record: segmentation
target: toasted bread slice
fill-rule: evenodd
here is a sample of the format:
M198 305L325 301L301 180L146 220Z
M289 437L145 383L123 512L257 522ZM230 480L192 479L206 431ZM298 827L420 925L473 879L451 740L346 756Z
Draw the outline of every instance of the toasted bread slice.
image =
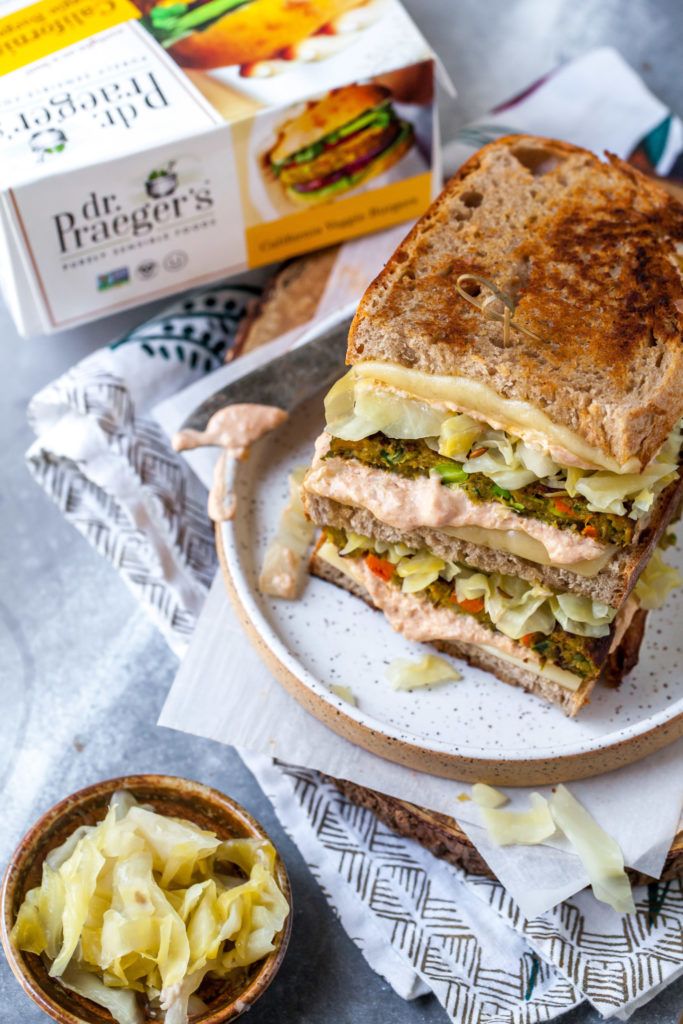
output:
M568 716L573 717L587 702L596 682L593 678L584 682L578 690L572 691L534 672L525 670L474 645L457 641L436 641L431 644L442 652L465 661L472 666L488 671L502 681L521 688L560 706ZM608 685L617 686L621 680L637 663L646 620L646 612L639 610L634 616L619 646L610 655L604 669L602 678ZM308 566L311 574L332 583L362 599L369 605L375 607L367 591L358 583L313 553Z
M488 385L500 398L526 402L622 466L635 457L644 466L659 449L683 413L683 290L676 251L683 241L683 207L658 184L612 155L604 163L587 151L563 142L529 136L510 136L485 146L461 168L426 214L419 221L363 296L349 335L347 362L375 361L396 364L431 375L456 376ZM465 272L489 279L515 302L514 323L532 331L536 339L513 327L505 345L502 324L487 318L458 294L455 281Z
M578 574L558 565L543 565L500 551L453 537L437 528L424 527L408 531L398 530L382 522L365 509L354 507L302 490L302 498L307 515L316 525L334 527L390 543L403 543L414 549L427 548L446 560L464 562L485 572L497 572L520 577L532 583L539 582L558 592L576 593L617 608L626 600L669 525L678 517L683 496L683 474L661 494L648 524L636 543L617 551L607 565L593 577Z

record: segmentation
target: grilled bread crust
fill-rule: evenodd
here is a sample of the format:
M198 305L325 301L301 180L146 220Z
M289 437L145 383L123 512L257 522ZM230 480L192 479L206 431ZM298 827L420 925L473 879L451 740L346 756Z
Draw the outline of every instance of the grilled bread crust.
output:
M647 463L656 453L683 414L683 290L676 249L683 246L683 207L656 183L610 153L604 163L585 149L553 140L519 134L486 145L463 166L396 251L362 298L350 332L347 363L375 360L398 364L430 374L460 375L486 384L504 398L526 401L624 465L633 456ZM529 328L541 341L513 328L505 346L502 324L489 319L458 295L454 282L462 273L480 274L515 300L514 323Z
M577 691L572 691L537 674L518 667L474 645L455 641L435 641L431 645L442 652L489 672L502 681L521 688L559 706L570 717L574 717L587 702L595 684L595 680L584 681ZM636 614L620 645L612 654L604 671L605 680L611 685L618 685L622 678L636 664L644 630L646 613L640 610ZM363 587L313 553L309 565L311 574L334 584L362 599L375 608L368 593Z

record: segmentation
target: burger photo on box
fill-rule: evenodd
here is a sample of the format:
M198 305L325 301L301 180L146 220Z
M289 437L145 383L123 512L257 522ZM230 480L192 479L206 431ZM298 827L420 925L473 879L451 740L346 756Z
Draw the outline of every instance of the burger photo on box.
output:
M265 154L264 163L267 174L276 179L290 202L298 206L309 206L330 202L397 164L414 145L414 127L398 115L392 103L392 93L384 86L376 84L353 84L330 92L321 99L308 104L302 113L285 121L280 127L275 145Z
M300 47L303 42L317 35L333 37L336 33L339 19L351 10L366 5L365 0L296 0L190 0L186 3L175 0L134 0L143 15L142 24L182 67L197 69L210 69L241 65L245 74L264 73L260 63L275 58L285 61L301 59ZM312 59L321 59L315 46L316 54ZM333 53L337 47L328 46Z

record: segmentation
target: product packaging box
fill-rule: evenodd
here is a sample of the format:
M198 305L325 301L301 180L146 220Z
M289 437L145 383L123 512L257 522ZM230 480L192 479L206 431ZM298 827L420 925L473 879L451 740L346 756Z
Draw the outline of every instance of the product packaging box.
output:
M0 281L5 299L23 336L52 332L254 266L276 261L419 217L435 194L440 178L434 54L400 4L392 0L134 0L42 0L30 6L4 5L0 26Z

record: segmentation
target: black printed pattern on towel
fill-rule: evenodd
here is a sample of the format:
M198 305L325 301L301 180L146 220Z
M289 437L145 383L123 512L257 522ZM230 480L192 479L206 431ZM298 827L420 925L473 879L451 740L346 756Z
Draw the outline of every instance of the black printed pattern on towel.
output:
M604 1015L612 1014L677 974L683 966L683 882L679 879L669 885L654 923L651 918L647 887L635 890L637 914L622 918L584 892L535 920L526 920L500 883L471 875L438 861L412 841L396 836L369 811L352 803L317 772L277 763L292 785L298 803L325 854L333 859L337 872L363 902L383 921L392 941L436 993L454 1021L470 1024L548 1020L585 997ZM459 881L491 908L529 944L516 970L490 969L486 962L491 950L480 942L464 915ZM541 961L529 1006L525 999L534 953ZM442 879L452 878L452 897Z

